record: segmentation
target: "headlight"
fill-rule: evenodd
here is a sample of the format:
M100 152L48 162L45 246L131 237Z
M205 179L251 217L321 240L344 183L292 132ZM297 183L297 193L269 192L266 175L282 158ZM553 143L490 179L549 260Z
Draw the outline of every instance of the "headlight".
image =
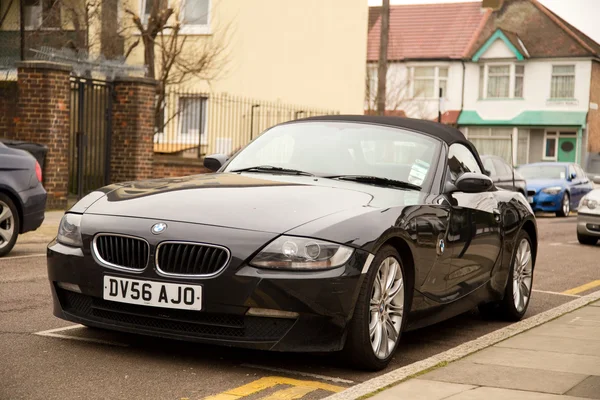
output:
M598 206L598 202L595 200L589 199L588 197L584 197L581 202L580 204L580 208L582 206L586 207L590 209L594 209Z
M558 186L545 188L541 191L547 194L554 195L555 195L561 192L563 187Z
M319 240L305 238L286 236L281 236L269 244L257 255L253 259L250 264L256 267L274 269L303 270L317 270L328 269L338 267L346 263L353 253L353 249L345 246Z
M57 241L62 244L74 247L82 247L81 229L80 231L81 219L81 214L66 213L61 220L58 231Z

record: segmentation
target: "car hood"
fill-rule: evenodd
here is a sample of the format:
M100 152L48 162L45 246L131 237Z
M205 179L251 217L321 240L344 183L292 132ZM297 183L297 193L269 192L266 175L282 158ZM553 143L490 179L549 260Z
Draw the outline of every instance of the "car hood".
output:
M371 203L374 195L360 189L366 185L307 177L260 174L233 174L223 173L199 175L181 178L159 179L110 186L89 195L74 207L72 211L116 216L144 218L156 221L177 221L260 231L282 233L308 222L342 211L367 206Z
M563 188L566 187L566 181L559 179L526 179L527 190L535 190L536 192L544 188L556 186L559 186Z

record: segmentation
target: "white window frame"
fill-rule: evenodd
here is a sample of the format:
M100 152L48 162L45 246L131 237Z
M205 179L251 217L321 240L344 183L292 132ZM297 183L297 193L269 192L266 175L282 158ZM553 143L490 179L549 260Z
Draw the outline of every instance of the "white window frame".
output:
M197 25L183 24L185 8L185 0L181 0L181 11L180 9L182 23L180 33L186 35L206 35L212 33L210 28L211 24L211 12L212 0L207 0L208 3L207 8L207 23L203 25Z
M44 0L38 0L38 6L23 6L26 8L39 8L39 14L37 19L37 23L34 25L25 25L25 31L33 31L37 30L46 31L57 31L61 30L61 27L52 27L44 26L44 6L43 4ZM62 25L62 8L58 2L59 11L58 9L59 17L58 15L59 21L59 25Z
M176 109L179 113L177 116L176 130L175 137L170 140L169 143L178 144L188 144L192 142L189 138L194 139L195 134L185 133L182 132L183 126L183 120L182 120L184 112L180 111L180 105L181 99L193 99L201 101L201 111L203 114L203 118L200 122L201 125L198 132L200 145L204 145L208 144L207 135L209 98L205 96L187 95L183 94L176 97Z
M571 100L575 100L577 79L577 65L572 62L567 62L563 63L554 63L551 65L550 78L549 94L548 99L552 101ZM554 72L553 71L555 66L573 66L574 71L573 72L573 96L569 98L552 97L552 80L554 76ZM562 74L558 76L571 76L569 75Z
M410 79L409 90L409 94L411 99L418 100L435 100L439 99L439 90L440 86L439 84L441 80L446 80L446 92L443 96L444 99L448 99L448 87L450 72L450 65L443 65L409 65L408 67L409 71L408 71ZM434 83L434 97L415 97L415 80L427 80L432 78L430 77L426 78L422 77L415 78L415 68L434 68L434 73L433 77ZM439 77L439 72L440 68L446 69L448 72L448 76L444 77Z
M479 74L482 70L481 67L483 67L483 71L484 75L483 80L483 88L480 88L479 95L480 101L481 99L490 100L498 100L515 99L519 100L524 99L525 79L525 63L503 62L488 62L480 65ZM509 97L488 97L488 90L489 66L509 66ZM515 97L515 87L516 65L523 66L523 97Z

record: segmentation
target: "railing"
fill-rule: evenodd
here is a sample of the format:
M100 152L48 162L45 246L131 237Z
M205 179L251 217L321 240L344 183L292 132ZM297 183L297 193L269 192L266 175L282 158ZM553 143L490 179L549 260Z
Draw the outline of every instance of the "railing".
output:
M217 94L187 91L169 91L163 106L157 117L154 144L155 153L178 155L186 157L203 157L208 154L220 153L230 155L245 145L268 128L280 123L309 116L339 114L335 111L302 107L276 102L268 102L224 94Z

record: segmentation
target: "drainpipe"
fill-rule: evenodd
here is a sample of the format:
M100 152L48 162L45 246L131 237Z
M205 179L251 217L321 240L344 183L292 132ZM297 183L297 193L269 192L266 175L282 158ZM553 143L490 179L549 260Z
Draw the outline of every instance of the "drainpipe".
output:
M579 126L577 132L577 136L576 159L576 163L580 165L584 168L586 167L582 165L583 142L582 144L582 126Z
M464 104L464 100L465 82L465 76L466 66L464 60L461 60L462 65L463 69L462 80L461 102L460 112L462 112Z

